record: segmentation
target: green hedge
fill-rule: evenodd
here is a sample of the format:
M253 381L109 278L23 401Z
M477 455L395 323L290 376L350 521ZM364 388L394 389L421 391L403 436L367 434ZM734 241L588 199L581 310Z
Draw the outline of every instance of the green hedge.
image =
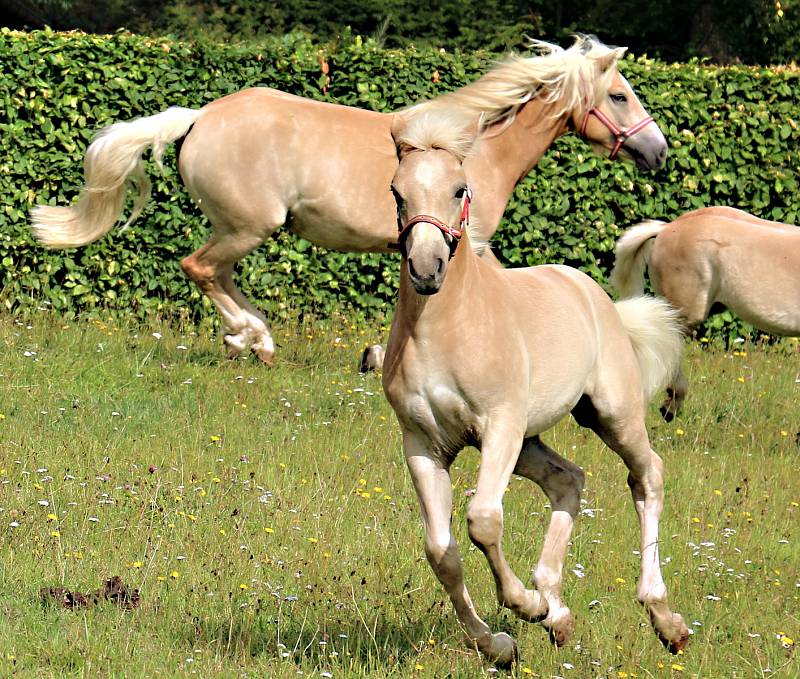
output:
M182 188L172 154L167 157L165 174L152 173L154 199L131 229L113 233L84 249L47 252L33 243L28 227L29 208L36 202L70 203L80 186L83 155L94 131L112 122L152 114L173 105L197 107L243 87L266 85L314 98L385 111L464 85L486 70L498 55L413 49L388 51L354 36L323 47L298 34L265 41L259 48L179 43L121 33L111 36L48 32L23 33L0 31L0 99L8 116L0 125L0 285L6 307L13 309L48 302L67 315L117 308L143 319L151 314L211 317L211 306L181 272L178 260L203 243L210 233L206 222ZM577 265L604 281L615 239L625 227L646 218L673 218L688 210L707 205L733 205L768 218L794 223L798 217L797 184L800 132L792 116L800 116L800 77L798 70L665 64L641 58L627 58L620 66L671 143L667 166L654 175L640 174L629 164L602 159L573 134L561 138L514 194L493 245L509 266L561 262ZM321 314L348 307L369 316L391 310L399 266L397 256L334 253L285 233L268 241L240 264L237 279L243 291L269 314L279 315L289 309ZM328 89L321 68L322 59L330 65Z

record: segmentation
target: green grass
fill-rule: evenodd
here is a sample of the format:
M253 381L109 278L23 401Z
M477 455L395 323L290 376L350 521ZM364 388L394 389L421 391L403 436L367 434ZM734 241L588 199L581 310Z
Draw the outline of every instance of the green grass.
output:
M378 339L372 330L351 328L345 319L277 331L277 367L268 370L251 359L225 362L216 337L168 327L133 329L95 322L68 322L44 313L26 319L0 318L0 676L239 677L484 676L493 669L467 648L448 601L425 561L418 507L402 456L397 424L382 394L379 376L355 373L362 342ZM662 524L662 560L672 603L695 631L685 654L673 658L660 646L636 600L638 529L622 463L591 434L565 420L544 439L587 470L584 516L579 516L566 568L565 598L578 618L576 635L565 649L551 647L541 626L522 623L496 605L489 568L468 541L463 516L479 459L476 450L464 450L453 469L456 527L471 593L489 625L517 637L522 659L509 676L616 677L800 677L795 648L777 636L800 640L800 492L798 432L800 428L800 346L788 339L775 346L748 345L733 354L716 347L689 346L687 366L692 389L682 417L668 426L653 407L648 420L654 447L667 461L667 498ZM506 497L506 551L523 580L536 562L548 517L545 496L529 482L514 477ZM42 605L39 588L58 585L87 592L115 573L141 590L142 606L128 613L108 604L77 612Z

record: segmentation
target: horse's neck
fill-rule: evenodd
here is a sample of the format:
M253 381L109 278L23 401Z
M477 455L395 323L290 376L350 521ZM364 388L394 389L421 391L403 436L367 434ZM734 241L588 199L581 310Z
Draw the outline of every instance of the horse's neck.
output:
M508 201L516 186L531 170L557 137L566 131L568 118L566 114L559 116L554 115L556 104L549 104L535 98L520 109L512 122L505 127L500 123L491 127L482 134L472 155L466 159L464 165L468 179L476 197L474 208L477 214L481 238L488 240L496 230Z

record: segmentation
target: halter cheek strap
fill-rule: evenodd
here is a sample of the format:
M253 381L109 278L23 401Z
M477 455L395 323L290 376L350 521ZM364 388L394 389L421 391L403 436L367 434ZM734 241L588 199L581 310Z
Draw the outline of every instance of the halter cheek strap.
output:
M469 225L470 204L472 199L472 192L468 187L465 192L460 219L459 229L448 225L435 217L427 215L415 215L403 225L398 214L398 244L390 243L389 248L398 249L405 257L405 241L412 227L419 223L427 223L433 225L449 238L450 259L452 258L463 234L463 229Z
M581 136L585 137L585 132L590 116L594 116L615 136L615 144L610 154L609 158L613 160L617 157L619 152L628 139L654 121L652 117L648 116L632 126L626 129L620 128L598 108L592 108L586 112L580 132Z

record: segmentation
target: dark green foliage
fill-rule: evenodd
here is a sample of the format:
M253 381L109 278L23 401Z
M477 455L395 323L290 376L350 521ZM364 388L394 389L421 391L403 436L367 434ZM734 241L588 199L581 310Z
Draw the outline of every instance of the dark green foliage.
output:
M386 111L468 83L490 66L492 55L483 52L454 54L434 49L385 50L356 37L341 41L335 48L323 48L299 34L265 40L257 47L201 46L120 34L108 37L47 32L19 33L0 33L0 98L7 116L0 124L0 285L7 308L49 303L66 314L118 309L142 319L155 313L209 319L212 307L180 270L179 260L203 243L210 234L206 221L189 200L176 171L173 152L168 153L164 175L152 171L154 198L136 224L77 251L45 251L33 242L28 227L29 208L38 201L62 205L72 202L81 184L82 157L94 131L112 122L155 113L173 105L198 107L225 94L253 85L271 86L305 96ZM669 219L695 207L731 204L763 217L796 224L800 133L793 118L800 109L800 75L796 70L668 64L628 58L620 66L671 143L666 167L653 176L640 174L629 164L599 158L574 134L562 138L518 188L493 243L500 257L510 266L555 262L571 263L603 281L611 262L614 242L625 227L647 218ZM244 292L271 316L291 310L324 315L339 307L371 315L391 312L399 267L398 256L331 253L284 232L242 261L236 277ZM319 63L323 58L331 66L328 91Z

